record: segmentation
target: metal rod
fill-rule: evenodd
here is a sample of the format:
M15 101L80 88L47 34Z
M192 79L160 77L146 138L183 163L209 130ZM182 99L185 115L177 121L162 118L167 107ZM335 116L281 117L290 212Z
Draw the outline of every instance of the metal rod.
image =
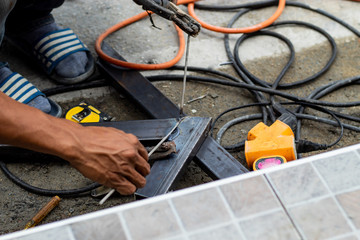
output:
M188 65L188 60L190 44L190 35L188 35L187 40L186 52L185 59L184 76L183 81L183 85L181 101L180 108L180 115L183 115L183 110L185 98L186 86L187 71Z

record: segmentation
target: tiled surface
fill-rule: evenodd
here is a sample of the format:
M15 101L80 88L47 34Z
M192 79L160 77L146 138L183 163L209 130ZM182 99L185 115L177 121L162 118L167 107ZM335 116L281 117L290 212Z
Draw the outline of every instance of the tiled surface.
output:
M149 205L145 205L134 209L130 209L122 213L123 218L126 225L129 230L129 233L132 239L136 240L147 239L166 237L177 235L182 232L173 212L167 200Z
M0 240L11 239L29 240L58 239L63 240L124 239L128 240L147 239L159 240L163 239L176 240L210 240L283 239L318 239L347 240L360 239L360 145L350 147L300 160L294 161L285 165L230 178L148 199L46 225L0 237Z
M177 211L180 219L186 231L190 231L195 230L201 228L207 227L225 222L230 221L230 216L227 211L217 190L214 188L178 197L171 200L175 208L181 211Z
M291 239L295 240L296 239L300 239L300 237L296 230L287 216L282 209L277 211L258 216L254 218L241 221L239 223L247 239Z
M314 164L329 186L331 190L335 192L344 191L353 187L360 185L360 165L359 154L355 151L345 153L336 155L329 158L322 159L314 162Z
M223 193L235 216L239 218L242 217L246 217L253 214L257 214L264 211L281 208L281 206L265 180L264 176L257 176L250 178L224 185L220 187Z
M317 201L311 202L293 207L289 209L290 214L297 226L300 228L307 239L324 239L343 234L351 232L351 228L342 214L340 210L332 198L327 198Z
M319 178L313 167L312 167L310 163L307 163L302 165L294 167L288 168L284 171L278 171L268 174L270 180L280 197L285 204L293 204L308 200L317 197L319 197L330 194L329 193L326 188Z
M340 194L336 196L340 204L345 211L346 213L352 220L355 226L359 231L360 229L360 189L356 191L350 192L342 194Z
M86 221L82 221L71 224L72 231L76 239L90 240L91 239L98 239L115 240L126 239L124 231L121 225L119 217L115 214L108 215L93 219ZM113 231L114 228L117 231Z

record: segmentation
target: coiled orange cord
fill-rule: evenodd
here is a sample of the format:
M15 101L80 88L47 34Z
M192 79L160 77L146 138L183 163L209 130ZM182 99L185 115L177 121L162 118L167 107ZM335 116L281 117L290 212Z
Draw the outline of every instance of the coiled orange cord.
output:
M201 24L201 26L209 30L222 33L233 33L231 34L240 33L251 33L257 31L266 27L270 25L280 16L283 11L285 7L286 0L280 0L279 3L278 8L274 14L268 19L263 22L260 23L249 27L241 28L228 28L220 27L208 24L203 21L196 16L194 9L194 3L192 3L188 4L188 11L191 16Z
M115 65L125 67L130 69L143 70L156 70L169 68L175 65L182 57L184 53L185 49L185 39L182 30L175 25L178 36L179 42L179 48L176 56L171 60L167 62L156 64L142 64L123 61L112 57L103 52L101 48L101 44L106 37L122 28L131 24L148 16L147 12L144 12L120 22L113 26L108 29L97 38L95 45L95 50L99 56L99 57L108 62ZM189 14L199 22L203 27L208 29L214 31L225 33L248 33L256 31L268 26L274 22L281 14L284 9L286 0L279 0L279 5L277 10L272 17L261 23L256 25L244 28L236 28L232 29L213 26L202 21L197 17L194 11L194 2L199 0L178 0L177 5L188 4L188 8Z

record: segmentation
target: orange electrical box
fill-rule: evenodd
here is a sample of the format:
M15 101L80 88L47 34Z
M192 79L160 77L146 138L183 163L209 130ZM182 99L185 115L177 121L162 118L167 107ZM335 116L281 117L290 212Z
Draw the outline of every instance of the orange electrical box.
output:
M296 160L296 151L294 134L291 128L286 124L279 120L276 120L270 127L261 122L251 129L248 133L247 141L245 143L245 155L248 166L252 167L255 160L269 156L283 156L287 161Z

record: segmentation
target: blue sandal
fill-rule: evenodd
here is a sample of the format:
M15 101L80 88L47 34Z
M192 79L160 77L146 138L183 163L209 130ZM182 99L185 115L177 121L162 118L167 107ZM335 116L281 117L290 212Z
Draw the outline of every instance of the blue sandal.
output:
M11 43L19 48L28 55L32 52L31 57L34 57L38 63L45 71L49 77L60 83L65 84L72 84L77 83L83 81L93 74L95 67L94 59L88 48L85 45L74 33L70 28L50 32L40 38L37 43L33 46L31 51L28 51L30 47L23 43L23 41L17 41L15 37L8 37ZM65 78L58 75L53 71L56 67L63 59L72 54L79 51L83 51L87 53L88 61L86 67L85 66L86 71L82 75L72 78Z
M17 101L25 104L29 102L38 96L45 96L45 94L43 93L32 84L29 81L19 74L14 72L3 81L0 85L0 90L7 95ZM47 114L57 117L61 117L62 113L61 107L55 102L48 98L48 100L51 106L51 111Z

